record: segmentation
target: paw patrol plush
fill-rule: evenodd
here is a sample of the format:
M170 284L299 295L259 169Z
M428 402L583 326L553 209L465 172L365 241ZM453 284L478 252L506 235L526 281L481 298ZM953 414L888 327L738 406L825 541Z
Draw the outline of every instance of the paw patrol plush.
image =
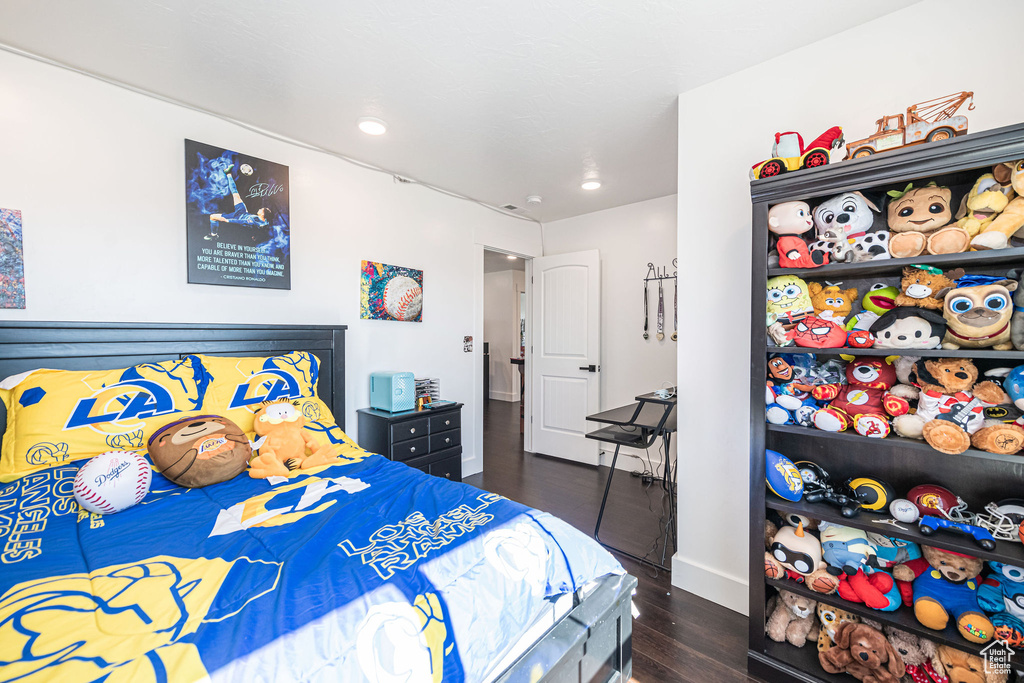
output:
M813 221L809 205L801 201L792 201L774 205L769 209L768 220L768 231L779 237L776 245L780 268L814 268L828 263L828 254L821 251L809 252L807 244L800 236L813 229Z
M945 295L955 287L955 281L959 278L964 276L964 270L957 268L944 274L940 269L929 266L913 266L904 268L901 283L901 293L896 297L895 304L900 307L915 306L941 312Z
M1018 196L1010 201L998 216L975 237L971 244L977 250L1009 247L1009 239L1024 227L1024 159L1000 164L993 168L993 177L1003 188L1010 187Z
M188 488L198 488L229 480L245 471L252 453L250 441L239 427L232 421L216 415L200 415L186 418L165 425L154 432L148 442L148 451L153 462L166 478L175 483Z
M949 349L972 348L992 348L998 350L1010 350L1014 348L1011 341L1010 322L1013 311L1011 293L1017 289L1017 282L1007 279L982 276L966 276L957 280L957 286L946 294L943 304L943 314L947 322L947 330L942 347Z
M838 229L853 248L855 262L890 258L888 247L889 234L887 230L874 227L875 214L879 212L878 207L859 192L847 192L831 198L816 207L813 214L818 240L811 245L811 249L824 251L827 247L822 239L825 233L832 229Z
M889 250L894 258L916 257L922 254L936 254L959 253L967 250L970 237L962 227L948 225L952 217L950 205L951 193L950 188L938 187L934 182L922 187L914 188L911 183L903 191L891 191L887 193L890 198L888 209L888 227L892 233L889 244Z
M990 619L984 614L978 601L979 576L984 564L981 559L928 546L922 546L923 558L897 566L894 570L894 575L902 580L913 580L914 610L917 620L927 628L942 631L952 618L962 637L974 643L985 643L994 636L994 627Z
M812 419L818 429L835 432L844 431L852 425L859 434L879 438L887 436L890 429L887 415L902 415L908 412L909 404L906 400L890 394L888 390L896 384L896 373L888 359L863 357L859 358L848 357L849 361L845 370L847 384L828 384L814 387L811 393L816 400L829 401L829 405L815 413Z

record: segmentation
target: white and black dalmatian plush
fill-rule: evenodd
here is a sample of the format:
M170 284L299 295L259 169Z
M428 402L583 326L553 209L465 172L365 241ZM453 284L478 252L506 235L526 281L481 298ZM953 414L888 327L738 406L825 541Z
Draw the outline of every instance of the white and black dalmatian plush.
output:
M853 250L853 260L857 262L876 259L890 259L888 247L889 233L885 227L874 228L875 213L879 213L878 207L858 191L845 193L829 199L816 207L813 212L813 218L818 239L809 246L811 250L830 252L834 247L827 238L825 233L838 231L844 235Z

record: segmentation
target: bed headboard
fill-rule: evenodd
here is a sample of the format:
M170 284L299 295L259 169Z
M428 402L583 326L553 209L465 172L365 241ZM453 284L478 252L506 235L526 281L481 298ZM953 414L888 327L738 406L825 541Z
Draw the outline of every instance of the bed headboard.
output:
M231 356L268 356L295 351L309 351L321 360L318 390L321 399L330 406L340 428L345 429L345 326L151 323L41 322L0 321L0 379L36 368L79 370L99 370L119 368L141 363L178 359L192 353ZM0 438L6 427L6 411L0 402Z

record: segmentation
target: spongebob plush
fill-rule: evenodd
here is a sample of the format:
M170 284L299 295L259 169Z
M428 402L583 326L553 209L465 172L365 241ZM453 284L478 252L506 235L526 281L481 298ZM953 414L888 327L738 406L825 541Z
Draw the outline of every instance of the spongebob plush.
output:
M801 278L791 275L781 275L769 279L767 283L767 313L774 316L777 321L787 328L793 326L808 315L813 314L814 310L808 286Z

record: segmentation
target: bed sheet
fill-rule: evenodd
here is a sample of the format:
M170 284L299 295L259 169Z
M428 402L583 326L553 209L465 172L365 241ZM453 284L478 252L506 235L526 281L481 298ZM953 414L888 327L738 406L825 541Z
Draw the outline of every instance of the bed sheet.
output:
M624 573L619 564L597 543L555 517L472 487L433 477L381 457L351 449L341 464L315 469L276 485L244 476L204 489L182 489L155 473L151 492L140 505L115 515L99 516L80 510L71 493L77 464L29 475L0 489L0 681L139 681L240 680L249 681L317 680L404 683L481 680L554 598L608 573Z

